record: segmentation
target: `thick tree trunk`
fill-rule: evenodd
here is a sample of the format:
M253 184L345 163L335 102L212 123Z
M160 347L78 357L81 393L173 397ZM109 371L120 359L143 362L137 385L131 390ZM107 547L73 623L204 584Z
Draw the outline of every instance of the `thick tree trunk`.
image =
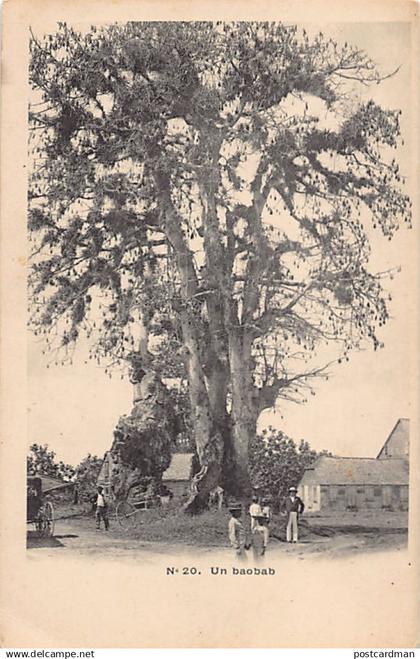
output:
M232 393L232 445L234 465L233 481L238 497L246 500L252 494L248 468L248 454L251 441L255 435L259 411L256 402L253 378L254 364L252 354L252 346L255 335L251 328L254 323L254 315L257 311L259 300L258 278L263 266L264 244L263 233L261 225L261 214L271 186L266 185L263 195L258 192L262 174L258 170L255 182L254 199L247 215L248 229L253 236L252 245L247 258L245 281L242 294L242 307L241 312L233 296L225 309L225 322L228 332L229 357Z
M225 490L229 490L231 482L231 467L233 459L231 436L231 420L227 410L227 397L230 380L228 354L226 342L225 316L226 300L228 293L226 267L226 253L223 247L223 240L220 232L216 198L220 183L220 171L218 163L222 141L222 135L217 130L210 133L202 132L201 136L208 149L209 158L207 167L201 173L198 182L203 213L204 243L207 292L205 298L208 322L207 339L202 347L204 370L212 419L213 437L211 446L212 460L212 468L204 470L209 483L213 481L215 486L220 484ZM216 460L219 467L216 470Z
M251 342L240 329L231 329L229 336L229 354L232 383L232 444L234 464L233 482L232 486L236 496L246 499L250 495L251 489L248 468L248 454L250 442L256 431L257 416L253 398L253 385L250 367L251 353Z
M191 301L197 300L198 282L191 251L184 236L179 216L171 200L169 179L167 173L161 173L154 178L160 191L166 235L172 246L181 283L181 293L182 297L180 315L188 380L194 438L201 468L192 481L190 498L185 506L185 512L197 513L206 506L210 491L220 482L224 448L223 439L212 414L213 395L209 397L203 366L206 361L203 357L203 348L200 343L200 320L192 308Z
M109 452L108 459L110 466L109 480L112 492L117 499L143 499L146 483L159 485L163 471L169 466L170 459L172 402L165 386L156 372L149 368L145 371L145 365L143 360L138 368L134 368L132 373L133 391L133 407L130 414L121 416L114 431L114 439ZM151 459L151 448L154 444L153 455Z
M185 506L185 511L193 513L198 512L204 508L207 504L209 493L219 483L223 458L223 438L213 421L209 395L208 395L201 363L199 346L194 334L193 326L187 315L183 314L182 324L184 343L187 353L186 362L189 386L189 392L193 425L195 437L195 443L201 467L199 471L193 478L191 488L191 495Z

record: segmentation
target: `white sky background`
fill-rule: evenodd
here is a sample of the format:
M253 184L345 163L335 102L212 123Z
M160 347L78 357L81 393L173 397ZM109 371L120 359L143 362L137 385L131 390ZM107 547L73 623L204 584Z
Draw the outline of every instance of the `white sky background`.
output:
M410 368L413 364L413 346L408 342L409 328L416 320L416 293L414 264L417 233L402 227L391 243L381 237L380 231L371 232L372 262L375 271L402 265L402 272L386 285L394 298L389 307L391 318L379 336L386 346L375 353L369 346L364 352L353 353L349 362L336 367L327 383L321 380L315 385L317 394L304 405L280 402L279 411L264 413L259 425L274 425L296 440L306 438L316 450L327 449L338 455L375 457L398 417L409 417L413 413L409 378ZM49 358L42 355L43 343L29 334L28 442L46 443L56 452L59 459L76 465L88 452L102 455L112 442L112 433L119 416L130 412L132 399L132 388L126 377L123 381L117 374L110 380L102 368L87 360L87 344L82 342L76 349L72 366L46 366ZM402 174L409 174L414 150L410 148L411 123L414 119L410 110L412 99L410 63L410 25L403 23L348 24L315 26L326 35L364 48L385 74L401 66L398 74L378 85L360 89L360 93L388 108L400 108L403 112L401 124L405 145L397 154Z

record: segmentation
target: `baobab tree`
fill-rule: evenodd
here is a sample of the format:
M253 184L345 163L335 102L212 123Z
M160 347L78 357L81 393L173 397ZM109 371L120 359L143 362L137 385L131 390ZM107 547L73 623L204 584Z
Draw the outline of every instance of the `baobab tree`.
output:
M92 358L122 364L134 354L141 375L159 361L161 378L176 376L187 383L192 425L201 468L195 479L190 509L199 508L210 490L221 481L234 495L245 496L249 490L248 450L260 413L282 399L303 401L316 378L325 377L333 362L349 359L350 351L370 341L375 349L381 345L378 329L389 318L382 274L370 272L368 233L375 228L390 239L403 221L410 225L410 202L400 188L401 178L394 155L400 132L398 111L383 109L372 100L357 102L355 86L381 83L382 77L366 54L355 47L281 23L174 23L114 24L80 33L64 23L44 39L32 34L30 78L34 93L30 110L32 162L29 223L34 237L32 322L36 331L48 336L51 346L70 348L84 331L91 340ZM334 347L325 363L325 343Z

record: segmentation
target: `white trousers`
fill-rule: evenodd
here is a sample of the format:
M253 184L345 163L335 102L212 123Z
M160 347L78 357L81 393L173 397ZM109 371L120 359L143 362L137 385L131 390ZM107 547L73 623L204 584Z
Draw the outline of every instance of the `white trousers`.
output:
M269 529L268 525L264 527L263 535L264 539L264 547L268 547L267 546L269 542Z
M297 512L290 512L289 515L286 531L286 538L289 543L291 541L296 542L298 541L298 525L297 516L298 516Z

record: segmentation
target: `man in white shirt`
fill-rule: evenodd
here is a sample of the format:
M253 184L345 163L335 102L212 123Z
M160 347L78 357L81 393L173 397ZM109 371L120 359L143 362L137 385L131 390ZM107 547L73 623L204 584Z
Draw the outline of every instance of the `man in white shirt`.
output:
M100 528L101 519L104 521L105 530L109 530L109 521L108 516L107 503L104 495L102 486L98 486L97 490L96 507L96 515L95 513L96 521L96 527L98 531Z
M271 520L272 514L270 504L270 500L266 497L262 502L262 506L261 511L263 519L264 535L264 552L267 547L269 540L269 525Z
M251 518L251 531L252 531L256 528L257 524L257 518L262 516L261 505L260 507L259 499L257 495L253 495L252 500L252 502L249 509L249 513Z

